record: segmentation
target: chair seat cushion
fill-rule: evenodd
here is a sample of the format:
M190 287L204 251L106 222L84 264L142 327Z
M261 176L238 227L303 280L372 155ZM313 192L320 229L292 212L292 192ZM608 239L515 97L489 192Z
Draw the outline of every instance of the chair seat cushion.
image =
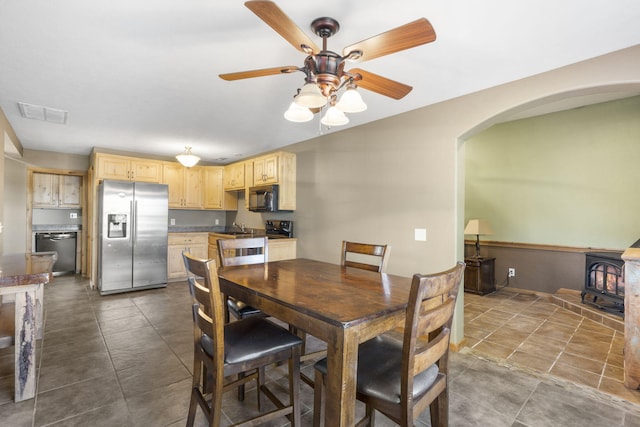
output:
M366 395L394 403L400 403L401 370L402 356L402 342L384 335L381 335L364 343L359 346L357 380L357 392ZM417 398L426 392L436 379L439 372L438 366L434 364L424 371L414 377L413 397ZM327 359L325 358L315 363L315 368L325 375L327 374Z
M297 345L301 345L302 340L297 336L261 317L251 317L229 323L224 326L224 338L225 364L235 364L278 353ZM213 355L213 344L210 336L204 335L200 341L203 348L209 355Z
M260 310L245 303L232 298L228 298L227 303L229 310L233 312L234 316L239 319L242 319L250 316L263 314Z

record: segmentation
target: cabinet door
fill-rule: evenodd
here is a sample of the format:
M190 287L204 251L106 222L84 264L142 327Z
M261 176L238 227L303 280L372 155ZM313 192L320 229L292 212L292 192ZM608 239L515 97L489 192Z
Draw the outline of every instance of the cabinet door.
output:
M245 185L245 163L243 162L228 165L224 167L224 190L235 190L244 189Z
M170 208L179 208L183 207L183 190L184 186L182 165L168 163L163 166L163 183L168 185L168 204Z
M177 279L186 277L186 273L182 256L182 252L186 249L184 245L169 245L168 248L167 273L168 279Z
M271 155L269 156L265 156L258 159L254 160L254 166L253 170L254 176L254 185L271 184L278 183L278 155Z
M223 209L223 198L224 194L223 187L223 167L206 167L204 171L204 190L205 194L204 199L204 209Z
M184 207L194 209L203 209L203 177L202 168L192 167L194 168L184 168Z
M57 175L41 173L33 173L32 206L38 208L57 207L58 195L58 180Z
M63 175L59 175L59 207L64 208L80 208L82 199L81 195L82 183L82 178L79 176Z
M97 157L97 170L96 179L130 180L130 170L129 172L130 163L128 158L124 157L99 154Z
M162 163L158 161L148 160L131 160L130 169L130 175L132 180L141 182L160 183L162 182Z

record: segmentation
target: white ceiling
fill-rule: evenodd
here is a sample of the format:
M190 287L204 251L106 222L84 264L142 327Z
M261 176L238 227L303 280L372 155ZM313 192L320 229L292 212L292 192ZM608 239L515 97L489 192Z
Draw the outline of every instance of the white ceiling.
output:
M217 77L222 73L290 65L301 66L305 58L238 0L111 0L102 2L81 0L0 0L0 105L25 149L88 154L93 146L171 157L188 145L206 161L224 163L414 109L639 44L640 1L636 0L393 0L326 0L322 1L278 0L277 5L321 46L308 24L315 18L326 15L339 20L342 29L328 41L328 49L341 53L343 47L425 16L433 24L437 34L436 42L355 65L369 71L412 86L414 91L399 101L361 89L368 111L351 115L348 127L320 128L318 119L302 124L288 122L282 117L297 88L303 84L303 74L295 73L228 82ZM20 117L18 101L68 111L67 124L61 125ZM583 98L575 102L598 102L596 97ZM566 102L560 108L570 108L577 103Z

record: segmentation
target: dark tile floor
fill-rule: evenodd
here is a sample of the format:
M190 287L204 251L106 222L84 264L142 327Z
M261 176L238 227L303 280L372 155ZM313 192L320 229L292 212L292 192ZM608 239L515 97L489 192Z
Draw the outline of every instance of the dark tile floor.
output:
M73 276L58 277L45 291L45 339L38 343L38 390L36 398L17 404L13 402L13 348L0 350L0 426L181 426L185 424L191 376L192 332L189 295L185 283L170 284L167 288L102 297L96 291L88 289L88 283ZM640 406L592 388L544 373L532 371L475 354L478 350L467 347L451 356L450 413L452 426L640 426ZM254 393L249 392L245 402L239 403L231 392L225 396L225 426L254 409ZM312 425L312 389L302 384L303 426ZM283 384L283 368L275 367L269 371L270 379L277 386ZM394 425L380 415L378 426ZM417 425L428 425L428 410ZM199 412L196 425L204 425L204 418ZM288 424L283 420L268 425L283 426ZM312 365L303 368L311 374Z

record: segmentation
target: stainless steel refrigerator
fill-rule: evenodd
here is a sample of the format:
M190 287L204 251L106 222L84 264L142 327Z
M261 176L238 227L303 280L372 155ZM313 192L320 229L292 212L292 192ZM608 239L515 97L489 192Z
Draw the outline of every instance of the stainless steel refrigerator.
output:
M168 214L168 185L147 183L103 180L99 185L98 196L99 228L98 259L98 288L101 294L106 294L166 286L167 280Z

